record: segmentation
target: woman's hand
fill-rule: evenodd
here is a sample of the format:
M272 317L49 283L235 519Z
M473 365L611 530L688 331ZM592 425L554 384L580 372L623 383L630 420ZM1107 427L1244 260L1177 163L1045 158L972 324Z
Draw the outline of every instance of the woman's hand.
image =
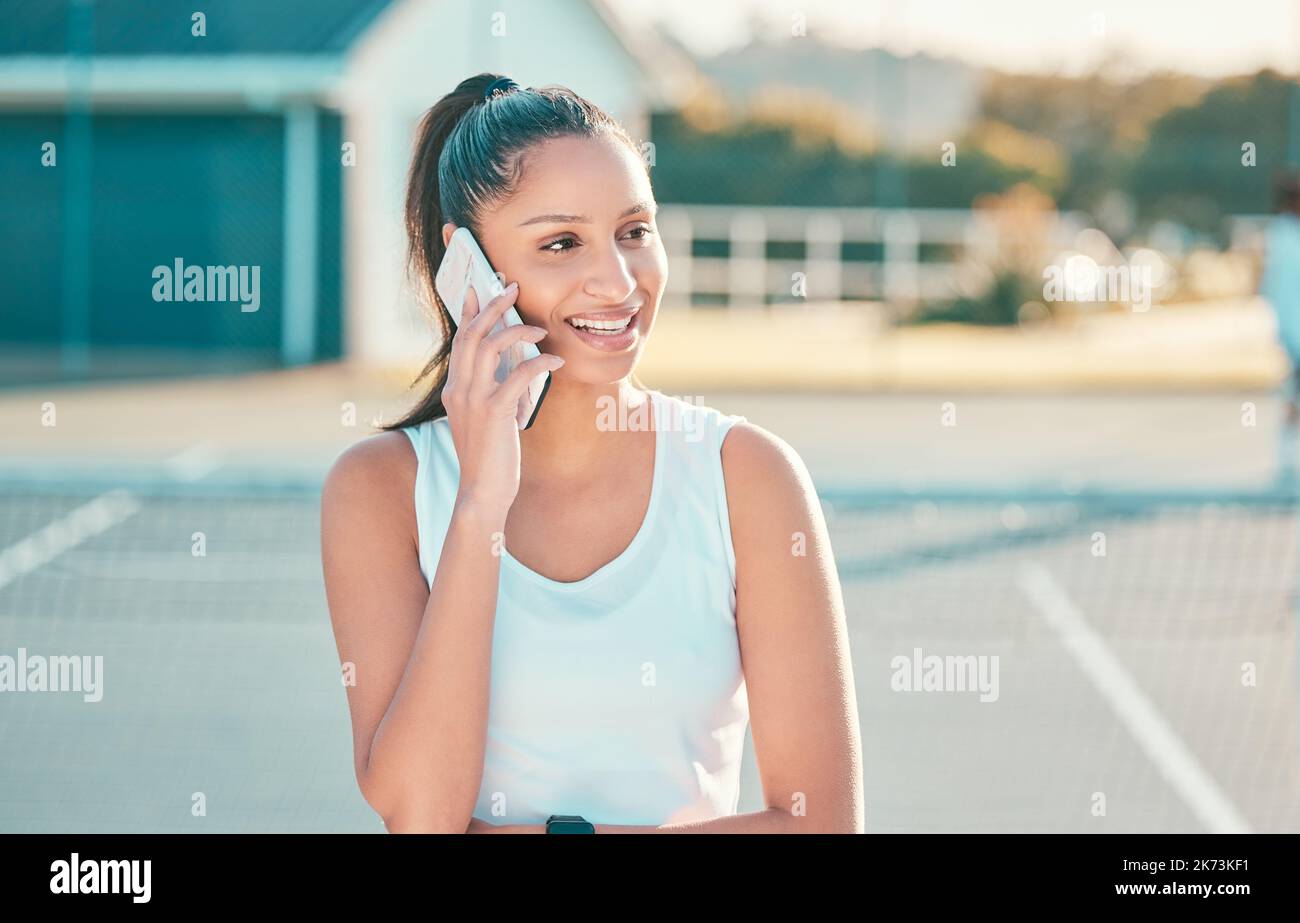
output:
M461 322L453 337L447 379L442 394L461 471L458 502L467 501L501 516L506 515L519 490L521 457L517 417L518 403L531 380L544 371L554 371L564 364L560 357L546 353L521 363L504 382L497 383L495 376L501 353L523 339L535 343L546 335L546 329L524 324L509 326L488 336L489 332L516 300L519 285L514 282L480 311L476 293L470 288L466 296Z

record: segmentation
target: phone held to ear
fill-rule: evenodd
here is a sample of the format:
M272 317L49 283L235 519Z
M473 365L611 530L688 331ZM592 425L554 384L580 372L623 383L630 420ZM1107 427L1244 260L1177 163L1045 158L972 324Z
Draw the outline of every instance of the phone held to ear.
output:
M461 325L463 308L468 291L473 287L481 310L505 289L469 229L460 226L450 237L446 253L435 276L435 284L439 296L449 312L456 329ZM525 431L534 423L550 383L551 372L544 371L532 379L520 398L516 415L518 428ZM522 363L541 354L534 343L518 340L501 354L494 378L498 383L502 382ZM512 304L487 335L524 322Z

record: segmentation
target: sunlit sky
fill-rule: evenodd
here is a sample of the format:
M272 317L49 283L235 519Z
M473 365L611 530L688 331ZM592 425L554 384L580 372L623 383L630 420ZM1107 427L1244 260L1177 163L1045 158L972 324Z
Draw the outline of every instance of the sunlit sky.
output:
M975 0L806 0L796 3L753 0L608 0L609 5L630 24L662 19L686 46L701 56L745 44L754 19L779 34L789 35L793 15L805 15L809 33L831 34L839 44L886 48L899 53L928 52L1019 72L1076 73L1088 70L1105 54L1118 52L1126 66L1138 71L1169 69L1209 76L1251 72L1268 65L1287 73L1300 73L1300 0Z

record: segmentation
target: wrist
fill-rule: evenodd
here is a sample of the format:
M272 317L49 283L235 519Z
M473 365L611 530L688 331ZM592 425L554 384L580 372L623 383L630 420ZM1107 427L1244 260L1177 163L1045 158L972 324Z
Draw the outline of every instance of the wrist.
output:
M456 497L453 508L453 518L472 522L477 525L497 531L503 530L509 508L498 503L485 501L467 492L459 492Z

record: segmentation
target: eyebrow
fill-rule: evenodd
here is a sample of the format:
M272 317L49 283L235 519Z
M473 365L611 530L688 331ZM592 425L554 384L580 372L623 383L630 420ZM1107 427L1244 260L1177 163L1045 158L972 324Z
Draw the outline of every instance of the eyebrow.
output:
M588 216L560 214L552 213L535 216L521 223L519 227L542 223L591 223L592 219ZM653 203L641 201L635 203L618 216L619 219L644 211L654 213L658 206Z

